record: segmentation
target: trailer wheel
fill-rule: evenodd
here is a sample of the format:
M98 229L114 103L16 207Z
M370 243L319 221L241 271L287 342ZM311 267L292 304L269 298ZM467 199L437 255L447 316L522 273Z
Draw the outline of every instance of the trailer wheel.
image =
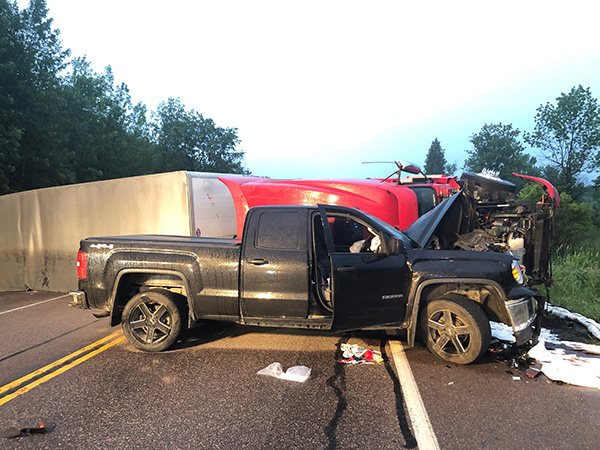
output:
M429 350L437 356L447 361L459 364L469 364L483 355L488 348L491 338L491 332L488 318L479 306L474 302L459 295L448 295L439 299L429 302L421 312L420 323L421 334Z
M136 295L125 305L122 317L122 329L128 341L135 347L141 350L152 352L164 351L176 342L182 329L182 312L184 308L174 295L167 291L150 290Z

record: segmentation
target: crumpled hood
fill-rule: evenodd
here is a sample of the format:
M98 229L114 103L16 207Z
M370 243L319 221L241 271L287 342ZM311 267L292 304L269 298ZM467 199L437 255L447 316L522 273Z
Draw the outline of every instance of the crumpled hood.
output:
M462 190L442 202L434 208L414 222L404 233L414 241L421 247L425 247L443 218L448 214L448 212L461 195L464 195Z

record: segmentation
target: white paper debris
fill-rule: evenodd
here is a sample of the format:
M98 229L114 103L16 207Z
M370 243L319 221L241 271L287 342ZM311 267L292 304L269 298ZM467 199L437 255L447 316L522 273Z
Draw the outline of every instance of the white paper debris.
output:
M284 373L282 366L279 362L274 362L265 368L258 371L257 374L269 376L285 380L299 382L304 382L310 377L311 369L305 366L295 366L291 367L286 371Z
M549 379L579 386L600 389L600 346L563 341L560 348L550 349L546 348L544 341L540 339L540 342L528 352L528 356L537 360L543 363L541 370Z
M505 324L496 322L490 322L492 336L501 341L506 342L516 342L512 329L512 328Z
M579 386L600 389L600 345L595 345L561 340L558 336L543 327L539 343L528 352L528 356L542 363L541 372L551 380ZM511 327L501 323L490 322L493 337L501 341L513 343L515 342ZM558 347L552 350L546 348L545 343Z

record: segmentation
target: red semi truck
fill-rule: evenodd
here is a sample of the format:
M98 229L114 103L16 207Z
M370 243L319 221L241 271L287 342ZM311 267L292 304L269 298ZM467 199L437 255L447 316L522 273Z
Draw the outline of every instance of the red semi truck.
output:
M441 223L428 244L429 249L456 249L482 251L509 252L519 259L533 284L551 284L550 263L550 253L555 209L559 206L558 192L549 182L540 178L513 174L543 187L544 193L536 204L517 202L515 198L515 185L491 175L466 172L459 178L441 175L430 176L418 175L419 169L414 166L402 166L402 170L407 171L414 176L381 179L317 180L281 180L223 175L217 178L227 186L233 198L236 214L238 237L241 237L247 211L253 206L330 204L357 208L374 216L401 230L405 230L429 211L458 191L462 190L462 198L451 206L450 216L454 216L453 224Z

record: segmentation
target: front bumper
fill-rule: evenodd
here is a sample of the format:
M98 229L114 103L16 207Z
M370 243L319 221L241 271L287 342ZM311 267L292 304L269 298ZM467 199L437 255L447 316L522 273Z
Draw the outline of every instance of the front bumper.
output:
M73 291L70 291L69 294L72 298L72 300L69 306L84 309L90 309L85 292L77 290Z
M540 309L538 304L539 300L531 296L520 298L506 301L506 305L511 321L517 345L520 346L528 342L534 335L536 331L539 334L538 326L534 331L533 325L538 315Z

